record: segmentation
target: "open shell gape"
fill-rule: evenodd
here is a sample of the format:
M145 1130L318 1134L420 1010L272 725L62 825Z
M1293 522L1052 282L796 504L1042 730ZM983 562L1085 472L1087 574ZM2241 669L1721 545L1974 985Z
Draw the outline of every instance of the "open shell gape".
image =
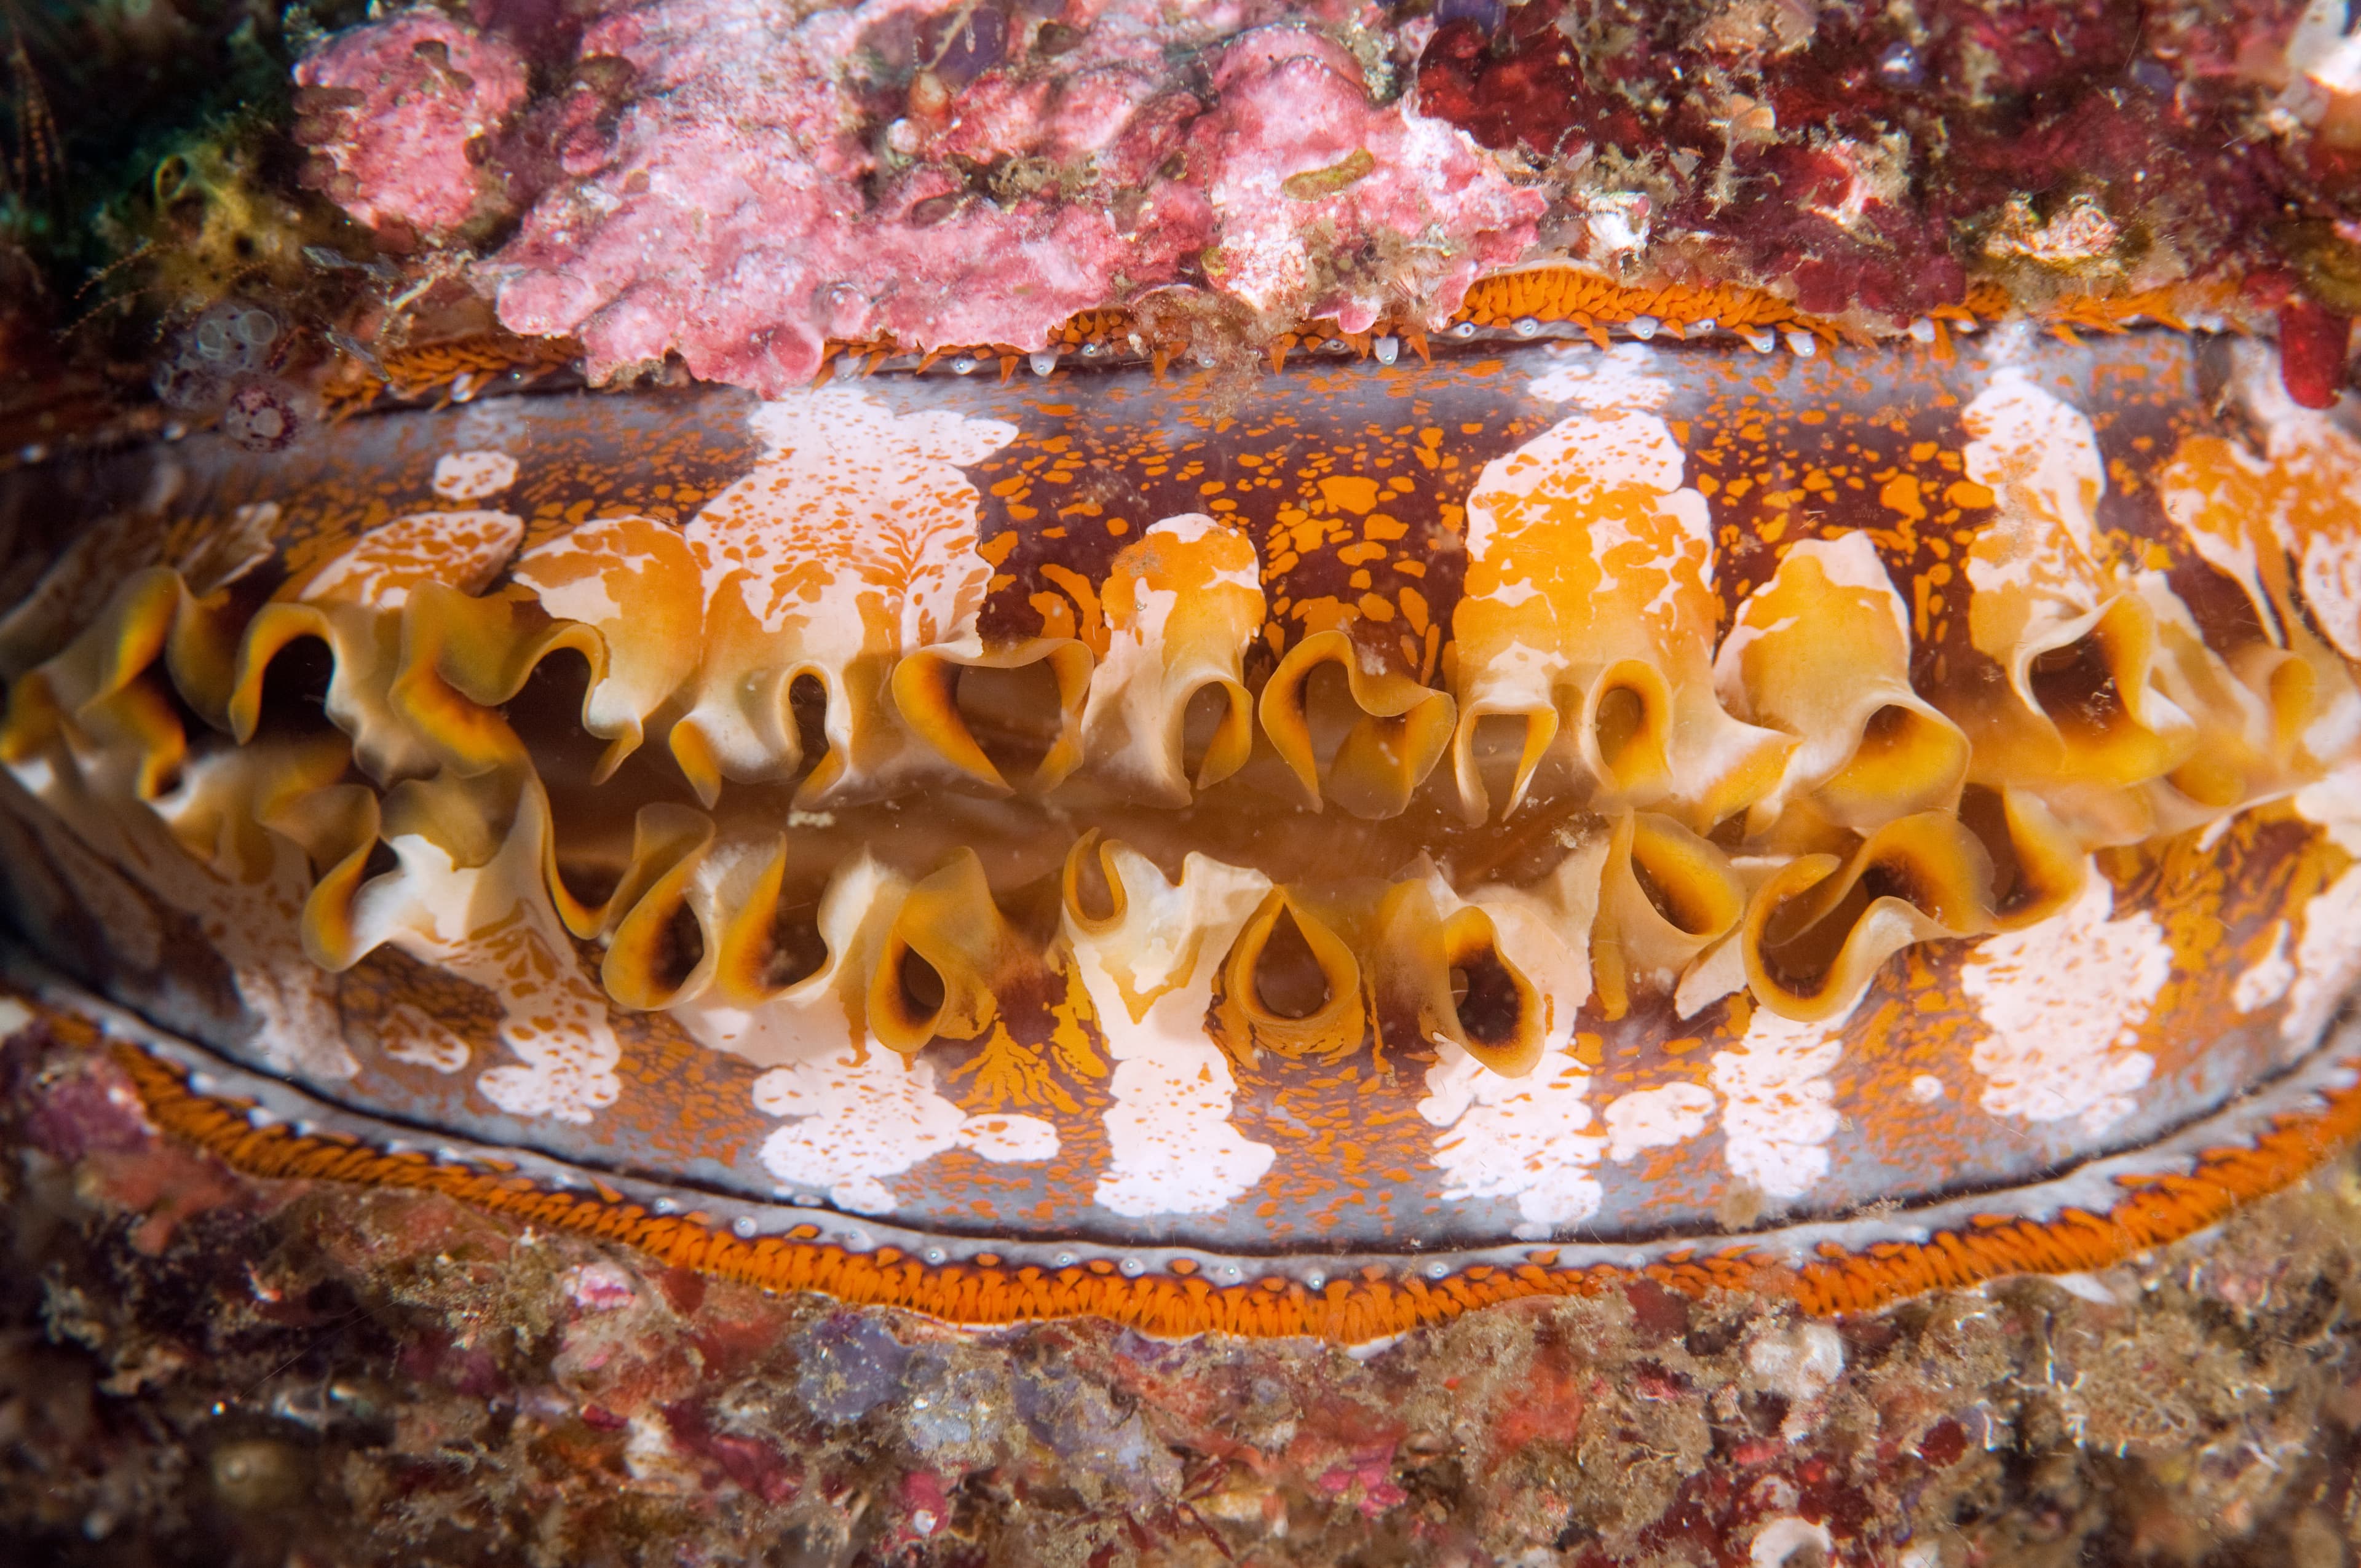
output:
M877 1295L971 1318L1057 1310L1055 1288L1157 1290L1209 1321L1383 1277L1403 1318L1470 1276L1548 1288L1594 1267L1795 1266L1834 1305L2021 1266L2070 1266L2210 1221L2225 1199L2286 1179L2352 1111L2352 1076L2323 1040L2361 959L2358 438L2285 395L2268 346L2155 329L2070 343L2016 327L1934 345L1759 354L1741 340L1438 342L1432 363L1303 354L1256 385L1071 360L1045 378L890 369L788 392L546 393L368 416L280 454L215 437L19 471L0 821L7 895L51 970L29 992L64 1006L60 972L147 1021L148 1083L188 1126L355 1174L530 1160L513 1190L631 1214L752 1277L793 1256L870 1257ZM993 1307L971 1282L1028 1269L1034 1308Z

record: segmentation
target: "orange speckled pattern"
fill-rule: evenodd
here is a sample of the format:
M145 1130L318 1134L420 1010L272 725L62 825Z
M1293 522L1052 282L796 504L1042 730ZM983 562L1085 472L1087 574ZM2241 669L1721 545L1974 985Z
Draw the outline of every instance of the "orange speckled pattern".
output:
M2023 324L1876 349L1722 299L1726 327L1800 334L1810 346L1590 339L1646 312L1510 278L1477 286L1465 315L1490 334L1391 363L1301 352L1253 384L1131 366L1024 376L849 372L770 403L737 392L532 393L350 420L325 440L264 458L209 438L7 475L15 607L0 621L0 864L16 926L49 966L190 1045L132 1069L168 1123L256 1168L401 1180L383 1142L512 1151L598 1181L637 1180L736 1217L633 1238L752 1277L994 1321L1060 1310L1360 1337L1435 1315L1389 1296L1518 1278L1500 1249L1641 1248L1639 1266L1776 1281L1832 1310L1999 1268L1942 1252L2080 1267L2294 1175L2353 1113L2324 1038L2361 970L2360 441L2341 414L2289 404L2267 347L2156 329L2082 339ZM319 1148L223 1110L183 1073L209 1054L356 1121ZM1343 1255L1374 1294L1352 1322L1304 1315ZM1185 1310L1116 1303L1148 1253ZM2286 1116L2190 1143L2259 1088ZM1609 1257L1570 1251L1530 1288L1576 1288ZM1059 1290L1001 1279L993 1247L1031 1257ZM1526 313L1570 323L1571 338L1506 342Z

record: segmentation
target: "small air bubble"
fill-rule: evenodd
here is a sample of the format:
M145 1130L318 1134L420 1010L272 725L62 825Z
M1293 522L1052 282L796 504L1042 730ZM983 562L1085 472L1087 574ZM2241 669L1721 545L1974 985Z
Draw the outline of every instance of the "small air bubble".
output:
M1497 32L1503 24L1506 7L1502 0L1438 0L1433 12L1435 23L1439 27L1461 20L1468 21L1487 35Z

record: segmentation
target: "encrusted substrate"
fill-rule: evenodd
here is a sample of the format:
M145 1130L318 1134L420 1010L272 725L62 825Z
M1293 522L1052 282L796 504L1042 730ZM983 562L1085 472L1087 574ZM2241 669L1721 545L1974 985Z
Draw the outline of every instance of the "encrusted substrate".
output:
M929 1563L2344 1563L2361 1539L2361 1167L2343 1161L2205 1237L2091 1277L2020 1277L1828 1322L1758 1296L1682 1297L1643 1282L1588 1299L1502 1306L1351 1354L1308 1341L1154 1340L1101 1322L964 1334L897 1313L757 1292L416 1191L247 1179L157 1135L113 1058L28 1029L0 1052L0 1179L10 1252L0 1299L0 1552L21 1564Z
M1904 4L1850 7L1773 0L1268 4L942 4L916 0L814 7L732 0L583 0L554 28L536 6L476 3L468 23L426 9L392 13L320 45L299 64L296 140L311 149L305 177L394 254L434 250L444 278L467 277L514 333L577 334L596 379L679 357L695 375L774 391L810 376L828 341L1054 350L1068 316L1105 306L1190 319L1197 344L1263 342L1310 317L1358 335L1378 320L1440 326L1477 274L1517 260L1575 262L1626 280L1756 284L1811 315L1888 334L1994 291L2028 308L2227 281L2264 313L2290 299L2336 323L2313 333L2336 384L2356 299L2352 187L2359 104L2341 3L2255 0L2209 5Z

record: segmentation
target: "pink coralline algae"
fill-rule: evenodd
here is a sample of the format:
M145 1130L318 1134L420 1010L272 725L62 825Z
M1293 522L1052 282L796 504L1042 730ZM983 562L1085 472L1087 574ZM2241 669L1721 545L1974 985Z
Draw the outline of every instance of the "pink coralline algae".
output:
M1361 61L1316 30L1383 20L1372 5L1113 5L1076 26L1023 11L878 0L804 18L752 0L652 0L594 17L582 28L569 86L519 117L511 137L542 142L546 181L513 239L481 266L505 326L526 334L578 336L594 378L678 355L694 374L772 392L809 379L829 339L1042 348L1069 316L1173 285L1195 287L1283 324L1331 313L1350 332L1389 312L1440 323L1478 272L1516 260L1533 242L1546 197L1513 183L1466 133L1374 95ZM370 174L375 149L440 138L462 157L452 102L370 85L368 126L346 122L330 154L359 181L333 190L355 216L400 215L430 229L450 221L408 188L422 155ZM414 13L348 33L305 70L357 84L370 61L391 82L414 77Z
M1403 280L1417 280L1410 294L1455 306L1478 273L1514 261L1531 241L1548 203L1542 192L1510 186L1470 137L1440 121L1369 103L1352 58L1314 34L1273 27L1241 39L1224 53L1213 76L1220 106L1191 130L1191 154L1208 164L1219 242L1205 262L1208 277L1259 311L1335 316L1342 331L1365 332L1379 315L1402 304ZM1377 265L1321 277L1335 257L1371 257Z
M568 182L551 191L527 217L522 232L494 261L502 322L520 333L579 335L594 377L678 352L697 375L773 391L811 378L824 340L895 334L921 342L1007 341L1038 347L1054 324L1110 297L1116 272L1169 276L1180 250L1203 244L1202 199L1162 181L1126 204L1026 195L1005 203L970 196L965 176L950 161L911 162L890 175L863 135L869 122L862 83L842 62L860 46L880 6L829 13L789 29L765 9L706 0L664 0L594 25L581 47L630 63L640 95L620 111L610 139L588 118L559 145Z
M475 215L485 188L480 175L490 141L528 96L525 61L513 47L432 9L420 7L340 37L298 63L296 140L314 148L313 178L357 220L376 228L402 224L430 236L456 230Z

